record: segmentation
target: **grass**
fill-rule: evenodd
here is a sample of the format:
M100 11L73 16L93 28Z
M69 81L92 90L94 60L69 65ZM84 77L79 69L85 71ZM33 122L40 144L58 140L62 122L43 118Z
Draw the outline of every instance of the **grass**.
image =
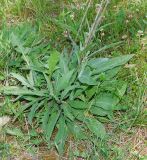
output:
M135 55L131 62L122 69L118 76L121 80L127 82L128 84L127 90L122 100L121 104L127 106L127 110L115 112L113 120L105 123L108 135L107 140L100 140L94 137L92 143L88 141L75 141L71 138L67 143L67 150L62 159L68 156L72 159L75 157L83 157L83 159L107 159L118 160L145 159L147 145L145 132L146 133L147 122L146 99L146 90L147 78L146 72L147 68L146 61L147 57L146 52L147 51L146 44L147 41L146 36L146 9L147 5L146 1L122 1L114 0L109 6L106 12L100 28L96 33L91 47L90 45L89 47L92 53L97 52L96 57L101 57L106 56L115 57L126 54L135 54ZM19 35L23 34L19 28L18 25L24 26L22 30L27 32L31 32L31 37L26 43L22 38L22 42L29 46L35 37L36 45L41 40L47 48L43 52L44 46L39 46L40 50L36 50L39 59L44 57L39 52L45 53L55 48L60 51L66 46L67 50L70 51L72 47L71 42L76 39L77 44L84 42L88 26L93 22L93 18L95 14L95 6L96 2L92 3L88 12L80 33L77 37L77 31L80 25L84 11L85 3L81 1L72 2L61 2L55 5L51 4L55 2L41 1L20 1L16 0L12 2L8 0L0 3L1 7L0 16L1 23L0 54L1 57L0 62L0 86L11 84L16 85L16 82L12 79L8 79L8 73L13 72L23 72L22 67L20 68L20 64L23 64L20 57L16 51L11 49L9 45L11 40L9 36L12 31ZM55 156L54 153L48 154L48 147L42 142L43 140L41 136L42 132L40 128L34 130L28 127L27 113L20 115L18 120L8 124L1 132L0 154L3 159L7 159L11 154L11 157L16 157L21 154L30 159L32 155L34 156L47 153L46 157ZM8 115L13 118L17 114L20 102L13 103L9 97L4 98L1 94L0 99L1 110L0 115ZM100 52L97 50L111 44L112 47L105 48ZM26 23L32 23L32 28ZM121 44L114 44L121 41ZM47 5L48 2L52 5Z

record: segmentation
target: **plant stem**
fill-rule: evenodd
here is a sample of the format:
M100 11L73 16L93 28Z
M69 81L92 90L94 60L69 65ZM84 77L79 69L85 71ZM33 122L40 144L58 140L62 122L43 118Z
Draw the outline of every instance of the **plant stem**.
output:
M111 0L102 0L102 1L97 12L97 14L93 23L91 27L91 29L88 34L88 35L85 40L84 49L90 44L95 34L97 28L100 24L104 13L110 1Z
M81 32L82 26L83 24L89 9L91 2L91 0L87 0L86 4L88 5L85 11L85 14L84 14L80 24L80 26L76 36L76 41L77 39L77 38L80 32Z

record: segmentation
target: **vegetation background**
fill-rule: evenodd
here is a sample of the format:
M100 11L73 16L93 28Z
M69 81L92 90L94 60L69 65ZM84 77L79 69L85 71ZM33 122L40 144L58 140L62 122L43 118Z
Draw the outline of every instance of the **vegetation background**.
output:
M54 148L49 150L42 136L42 130L38 127L35 131L29 124L27 117L27 113L22 114L17 117L18 108L23 103L21 100L13 102L14 97L4 96L0 92L0 117L8 116L6 120L7 124L1 127L0 123L0 159L68 159L98 159L103 160L107 159L118 160L147 160L147 92L146 88L147 84L147 34L146 28L147 22L147 0L112 0L109 4L103 16L101 25L98 27L92 42L88 49L93 53L98 53L95 57L116 57L128 54L134 54L134 57L122 68L117 76L120 80L128 84L127 89L123 98L123 105L126 108L122 111L114 112L114 117L112 121L103 119L102 120L105 125L108 136L107 140L95 139L93 142L85 140L76 140L71 137L66 141L65 149L66 151L60 158ZM96 0L91 1L81 29L79 34L79 29L89 3L84 0L17 0L0 0L0 87L19 84L13 78L9 77L9 73L14 72L26 74L22 67L22 60L15 49L15 42L10 35L13 33L22 39L19 43L31 48L37 44L36 52L38 59L45 61L47 57L43 54L56 49L61 53L65 47L68 53L71 51L73 43L80 45L83 44L99 7L100 1ZM37 85L41 86L42 79L40 78ZM87 132L91 138L91 133ZM35 116L39 119L40 115ZM37 58L35 57L30 57L33 59Z

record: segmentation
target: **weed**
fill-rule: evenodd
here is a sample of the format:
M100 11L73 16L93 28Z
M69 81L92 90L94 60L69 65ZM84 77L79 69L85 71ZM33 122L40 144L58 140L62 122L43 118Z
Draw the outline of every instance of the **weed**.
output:
M1 93L8 95L13 95L17 96L15 101L18 100L22 101L22 104L16 113L15 118L19 117L25 111L28 115L28 123L36 128L41 126L44 132L45 139L49 147L55 145L59 153L63 153L65 143L70 131L77 138L86 139L87 135L84 134L85 130L89 129L94 135L103 139L106 135L105 129L102 123L104 119L112 119L113 115L113 111L123 109L123 107L118 105L118 103L126 91L126 83L119 81L114 77L118 73L120 66L126 63L133 55L129 55L112 58L96 58L98 59L88 58L90 55L90 51L77 50L68 55L65 49L61 54L55 50L46 54L46 50L43 46L42 51L43 57L39 60L32 55L38 52L34 52L36 48L42 50L36 46L32 35L26 37L27 33L25 31L22 35L22 29L20 29L19 37L12 32L10 36L10 41L12 49L15 50L15 54L19 56L21 63L19 70L24 69L24 75L17 73L10 73L10 77L19 81L22 86L6 86L1 88ZM58 130L52 144L52 134L57 126ZM73 47L78 48L78 45Z
M0 68L0 80L1 84L0 89L1 95L0 99L1 110L1 115L9 115L14 116L14 122L17 118L19 124L25 124L22 130L15 127L7 126L5 134L16 136L18 141L22 144L22 148L38 147L43 142L47 142L48 148L55 147L61 155L67 148L65 144L70 144L69 153L71 157L80 157L87 159L126 159L131 151L130 144L126 143L126 147L120 145L119 137L123 131L122 139L125 134L132 134L136 131L130 129L136 126L146 126L146 112L144 107L145 87L145 69L146 67L144 51L138 54L142 48L140 42L145 46L144 38L146 27L145 11L146 1L141 4L116 0L111 3L103 19L101 27L94 29L94 34L89 34L91 25L99 7L94 0L87 5L82 2L69 2L62 8L61 2L53 6L50 1L28 1L27 0L10 2L9 0L1 4L1 9L0 14L2 18L0 44ZM9 21L9 16L20 21L30 19L33 23L32 27L29 23L24 23L16 26ZM136 54L131 64L126 65L126 69L121 71L120 67L126 63L132 57L131 54L125 56L126 52ZM86 43L86 48L84 44L87 35L92 35ZM76 142L67 142L72 135ZM79 147L78 140L85 148ZM9 24L9 28L5 25L5 21Z

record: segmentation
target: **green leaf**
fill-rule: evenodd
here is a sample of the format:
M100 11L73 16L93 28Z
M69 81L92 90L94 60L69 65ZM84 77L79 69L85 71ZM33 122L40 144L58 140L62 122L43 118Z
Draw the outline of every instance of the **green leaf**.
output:
M29 83L32 87L33 89L35 84L35 83L34 79L35 81L35 76L34 71L30 70L30 72L27 77L27 79Z
M97 67L101 66L101 64L108 62L109 58L94 58L88 61L88 65L93 68L99 68Z
M50 56L48 60L49 69L48 70L49 75L50 77L56 68L56 66L59 60L60 55L59 52L55 51L53 51Z
M145 156L140 156L142 157L138 160L147 160L147 155L143 155Z
M119 98L120 97L121 97L125 94L127 87L127 83L123 83L119 88L117 88Z
M29 83L27 79L26 79L22 76L18 74L14 73L11 73L12 77L16 78L16 79L22 83L22 85L27 86L25 87L33 88L33 86Z
M15 128L7 128L6 131L6 133L12 136L16 136L19 137L24 138L24 134L22 133L21 129Z
M83 92L89 87L84 85L83 87L82 85L78 88L77 88L75 92L72 92L71 96L70 94L70 100L72 100L78 98L79 98L79 96L83 94Z
M30 48L24 47L23 48L24 43L23 42L20 38L21 37L19 37L13 33L11 33L10 38L11 43L14 48L15 46L15 50L18 52L22 53L23 55L29 52L30 50Z
M38 105L38 101L37 103L35 103L32 105L31 110L28 115L28 120L29 124L32 124L32 120L35 114L36 109Z
M39 103L37 102L41 99L37 99L36 97L36 99L27 103L19 108L17 113L16 114L15 119L19 117L23 112L32 106L33 106L33 104Z
M116 110L123 110L124 111L128 109L128 106L119 104L115 106L114 109L114 110L118 111Z
M88 108L88 104L85 102L78 100L70 100L72 101L68 101L68 104L72 107L76 109L84 109Z
M103 93L101 94L96 97L95 106L103 108L105 110L113 110L115 106L116 106L119 101L119 98L116 96L110 93Z
M1 75L0 76L0 81L3 81L5 78L5 76Z
M71 111L72 109L72 113L76 119L82 122L83 122L85 118L84 111L84 110L73 109L72 107Z
M89 68L86 68L84 71L79 74L78 78L80 82L85 84L92 85L96 85L97 83L95 79L91 76L91 72L92 73Z
M74 121L75 118L74 117L72 113L72 110L71 110L69 105L65 104L61 106L63 109L65 117L69 118L70 120Z
M115 68L115 67L123 65L129 61L134 55L124 55L122 56L121 56L109 59L101 60L100 61L98 57L98 59L94 59L89 61L88 65L93 68L96 69L92 74L96 74L107 71L108 70Z
M74 123L70 122L68 123L67 124L69 129L71 133L72 134L73 134L75 138L85 140L83 139L87 139L87 137L85 133L84 132L84 131L81 126L76 124L77 123L72 122Z
M104 110L104 109L96 106L92 106L90 109L90 112L94 115L101 116L112 115L112 111L108 110Z
M64 54L66 53L60 55L60 57L59 66L62 74L67 74L65 73L69 72L68 63L68 57Z
M116 91L119 86L120 83L121 82L115 79L111 79L113 80L107 80L102 83L101 83L100 87L101 91L103 91L108 92L106 91L112 92L116 94Z
M30 111L28 115L28 120L29 124L32 124L32 121L34 117L37 110L44 104L44 100L39 103L38 102L33 104Z
M75 89L79 87L79 85L74 85L67 87L61 94L61 99L64 99L65 97L69 92L74 90Z
M66 125L65 120L62 116L59 120L59 124L58 131L55 137L54 142L57 149L60 155L62 155L64 152L65 141L66 141L68 134L67 126Z
M49 94L53 97L54 97L57 102L59 100L57 96L55 95L53 85L51 81L45 73L44 72L44 76L47 83L47 87L50 93Z
M91 96L95 96L94 95L97 91L98 90L98 86L95 86L90 88L85 91L86 95L88 98L89 99L93 97Z
M74 72L74 70L72 70L66 73L67 74L62 75L62 78L61 76L57 82L56 81L56 85L57 93L58 93L62 90L67 88L69 86L70 82L70 80Z
M120 67L116 67L112 69L105 72L106 81L107 80L109 80L117 75L120 70Z
M47 126L50 113L51 110L50 106L48 106L47 102L45 105L45 110L42 117L41 122L42 120L42 126L41 126L45 133L47 132Z
M90 131L98 137L100 138L104 138L106 135L106 133L104 125L100 122L94 118L87 118L85 121L86 124Z
M22 43L20 39L17 37L19 36L17 36L13 33L11 33L10 37L11 45L12 43L13 47L16 47L17 45L17 47L21 46L22 48Z
M70 25L65 24L67 23L60 21L62 20L58 21L60 20L52 20L55 24L65 30L69 30L70 31L75 35L77 34L77 30L73 27Z
M37 137L38 135L37 131L33 128L33 130L32 128L29 132L30 137Z
M47 123L46 130L46 138L48 142L49 142L52 135L53 131L55 127L60 114L60 112L52 112L50 117L49 118L48 125Z
M36 90L32 91L27 89L14 86L9 86L7 87L2 87L0 88L0 92L5 94L8 95L15 95L22 96L26 95L39 96L43 96L41 97L46 96L47 91L45 90L46 91L39 90L41 91Z

